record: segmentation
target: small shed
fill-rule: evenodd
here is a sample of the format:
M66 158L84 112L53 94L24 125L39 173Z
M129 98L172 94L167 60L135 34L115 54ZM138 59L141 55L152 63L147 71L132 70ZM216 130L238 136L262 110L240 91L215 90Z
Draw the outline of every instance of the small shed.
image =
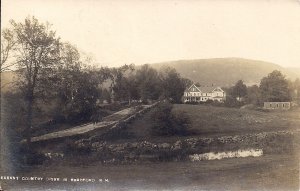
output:
M264 102L264 109L272 109L285 110L289 110L291 107L291 103L289 102Z

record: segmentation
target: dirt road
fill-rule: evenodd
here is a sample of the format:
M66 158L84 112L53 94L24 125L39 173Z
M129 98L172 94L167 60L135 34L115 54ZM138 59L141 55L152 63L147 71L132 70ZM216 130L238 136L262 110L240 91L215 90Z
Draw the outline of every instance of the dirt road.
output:
M52 139L55 138L69 137L71 136L83 134L91 131L97 129L103 128L112 125L132 114L135 112L135 108L129 108L122 110L104 118L102 122L98 122L97 124L90 123L64 130L50 133L41 136L33 137L32 137L31 141L34 142Z

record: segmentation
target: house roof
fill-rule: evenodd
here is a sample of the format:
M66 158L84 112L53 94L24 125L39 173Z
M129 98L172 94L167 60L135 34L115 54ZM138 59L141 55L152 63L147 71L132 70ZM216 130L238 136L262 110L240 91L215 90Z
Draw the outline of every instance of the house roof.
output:
M199 88L202 92L207 93L211 93L214 89L218 88L214 86L210 86L206 87L208 86L204 86Z
M197 86L194 84L193 83L190 87L185 90L186 91L191 91L191 87L192 89L193 87L197 89L199 91L201 91L198 86Z
M199 87L194 84L187 89L185 90L187 91L191 91L189 90L193 87L196 87L200 92L205 93L210 93L214 91L214 90L218 88L222 91L223 91L220 87L216 86L203 86Z

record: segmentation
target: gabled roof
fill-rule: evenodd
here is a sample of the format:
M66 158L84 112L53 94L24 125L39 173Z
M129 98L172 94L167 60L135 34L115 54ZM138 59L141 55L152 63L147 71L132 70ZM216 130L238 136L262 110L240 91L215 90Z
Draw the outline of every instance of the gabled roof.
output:
M198 87L194 84L193 84L185 91L191 91L192 88L195 88L199 91L197 92L201 92L202 91L198 88L200 87Z
M224 92L224 90L220 87L214 87L216 88L212 91L217 91L218 89L222 92Z
M201 89L203 93L210 93L215 89L217 88L213 86L204 86L199 88Z
M194 84L192 84L189 88L184 91L189 92L190 92L192 87L198 88L197 89L198 91L202 93L212 93L215 89L219 89L223 92L225 91L221 90L223 89L217 86L203 86L199 87Z

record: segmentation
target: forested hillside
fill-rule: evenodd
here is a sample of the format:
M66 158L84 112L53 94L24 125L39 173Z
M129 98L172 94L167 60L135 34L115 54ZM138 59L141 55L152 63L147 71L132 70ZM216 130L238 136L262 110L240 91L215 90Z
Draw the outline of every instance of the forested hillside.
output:
M282 72L289 80L289 78L293 80L300 76L300 71L298 74L295 69L284 68L276 64L266 62L262 61L253 60L238 58L214 58L210 59L184 60L166 62L158 63L151 64L151 66L157 69L159 68L168 66L176 69L177 72L181 74L181 76L204 85L210 85L213 83L220 86L230 86L234 84L237 80L242 80L248 85L252 85L260 82L261 78L265 76L274 70L278 70Z

